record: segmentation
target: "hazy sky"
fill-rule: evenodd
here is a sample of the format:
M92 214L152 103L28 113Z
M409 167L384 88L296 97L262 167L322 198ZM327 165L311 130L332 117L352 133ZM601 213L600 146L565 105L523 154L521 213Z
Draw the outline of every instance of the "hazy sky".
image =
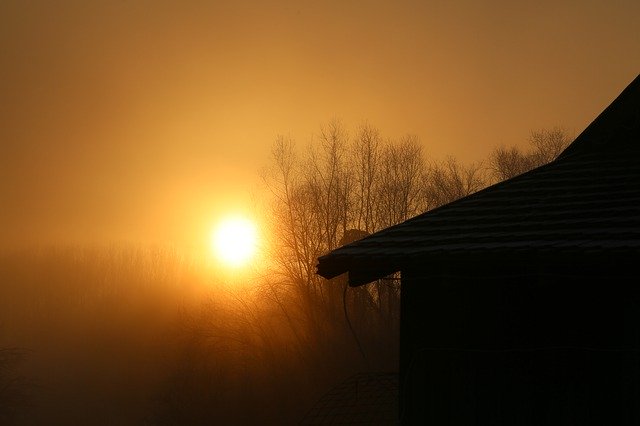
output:
M0 240L6 244L37 241L93 241L108 240L193 242L206 237L211 223L221 214L250 206L250 193L258 190L258 170L267 164L270 146L278 134L289 134L303 144L331 117L339 117L351 129L366 120L392 138L408 133L419 135L428 153L437 157L450 154L465 160L482 159L497 144L522 144L532 129L561 125L578 134L640 71L640 1L515 2L511 1L255 1L47 1L0 1Z

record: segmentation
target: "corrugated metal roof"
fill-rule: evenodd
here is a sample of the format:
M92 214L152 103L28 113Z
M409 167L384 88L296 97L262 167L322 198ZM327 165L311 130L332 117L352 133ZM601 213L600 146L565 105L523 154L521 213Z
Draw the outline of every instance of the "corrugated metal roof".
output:
M319 258L318 273L329 279L345 272L372 280L399 269L407 259L428 260L433 254L448 255L514 251L518 250L530 253L569 251L619 250L640 253L640 76L638 76L602 114L553 162L376 233Z

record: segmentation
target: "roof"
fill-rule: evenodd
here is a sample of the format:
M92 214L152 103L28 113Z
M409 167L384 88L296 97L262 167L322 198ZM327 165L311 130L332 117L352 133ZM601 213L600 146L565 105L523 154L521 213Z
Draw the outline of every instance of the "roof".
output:
M517 252L554 254L560 251L576 253L595 252L625 252L640 253L640 75L576 138L557 159L550 163L418 216L335 250L319 258L318 273L328 279L349 271L350 285L360 285L399 270L408 264L417 264L442 256L467 255L494 255Z

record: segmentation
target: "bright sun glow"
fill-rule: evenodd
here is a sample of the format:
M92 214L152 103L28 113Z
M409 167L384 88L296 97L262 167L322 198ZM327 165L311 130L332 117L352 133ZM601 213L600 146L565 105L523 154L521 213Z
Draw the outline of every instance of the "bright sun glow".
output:
M254 255L256 251L257 241L257 229L255 223L250 220L243 218L231 218L220 222L214 232L212 242L217 257L229 266L238 267L246 264Z

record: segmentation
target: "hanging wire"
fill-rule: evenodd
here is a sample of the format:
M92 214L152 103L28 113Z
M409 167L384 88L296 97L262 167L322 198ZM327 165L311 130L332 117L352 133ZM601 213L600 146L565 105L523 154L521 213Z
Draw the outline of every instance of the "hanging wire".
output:
M355 331L349 317L348 312L346 298L347 294L347 290L349 287L348 282L345 282L345 285L343 295L343 308L346 321L354 339L358 347L360 353L364 360L366 356L356 332Z

